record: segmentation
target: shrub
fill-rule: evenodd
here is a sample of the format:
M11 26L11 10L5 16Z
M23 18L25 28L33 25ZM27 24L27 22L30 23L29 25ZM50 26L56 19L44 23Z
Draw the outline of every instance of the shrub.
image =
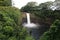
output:
M50 31L45 32L44 35L39 39L42 40L60 40L60 20L56 20L52 25L50 29L48 30Z

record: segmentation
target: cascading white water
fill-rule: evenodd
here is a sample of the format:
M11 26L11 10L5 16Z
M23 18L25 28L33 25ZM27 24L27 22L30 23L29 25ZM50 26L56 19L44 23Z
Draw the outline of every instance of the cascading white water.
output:
M30 13L26 13L27 17L27 24L30 24Z
M35 28L39 25L37 24L31 23L30 18L30 13L26 13L27 19L27 23L24 23L23 26L29 28Z

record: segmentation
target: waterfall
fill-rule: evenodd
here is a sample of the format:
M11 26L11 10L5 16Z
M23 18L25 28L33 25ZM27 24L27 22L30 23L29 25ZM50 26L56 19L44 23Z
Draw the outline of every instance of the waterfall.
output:
M39 28L36 26L40 26L38 24L32 23L31 24L30 17L30 13L26 13L27 19L27 23L24 23L23 26L29 28Z
M30 24L30 13L26 13L27 17L27 24Z

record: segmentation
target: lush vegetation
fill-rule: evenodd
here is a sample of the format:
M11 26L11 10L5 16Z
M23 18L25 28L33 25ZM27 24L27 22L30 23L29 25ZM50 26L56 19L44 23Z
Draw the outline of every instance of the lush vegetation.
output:
M20 10L18 8L12 7L11 6L11 0L0 0L0 40L34 40L27 32L25 28L22 27L21 22L21 16L22 18Z
M52 6L53 2L49 2L41 3L39 6L35 5L37 3L33 2L30 2L32 3L29 3L25 6L21 8L21 11L26 12L32 13L33 14L42 20L43 20L44 23L46 24L46 23L50 25L50 29L46 32L40 37L40 40L60 40L60 10L54 10L54 11L49 8L51 4ZM34 5L35 6L30 6L30 4ZM34 3L35 3L35 4L31 4ZM47 21L48 20L50 21Z
M18 40L20 36L20 34L22 31L21 27L23 26L20 25L20 21L18 20L21 20L20 16L21 18L21 13L20 12L17 8L9 7L2 7L4 6L0 7L0 40ZM19 22L19 23L18 24L18 22Z
M45 32L41 38L39 39L42 40L60 40L60 20L56 20L51 26L52 27L48 30L50 31Z
M0 6L11 6L11 0L0 0Z
M28 12L33 14L38 18L39 18L44 21L44 23L50 24L48 25L50 25L50 29L46 32L40 37L40 40L60 40L60 10L55 10L53 11L49 8L51 4L52 6L53 2L48 2L42 3L38 6L37 7L36 2L30 2L25 6L20 9L22 10L17 9L19 8L11 7L11 0L0 0L0 40L34 40L36 39L32 39L34 38L28 34L26 29L22 27L21 22L22 18L21 20L22 15L21 17L21 12L20 11L24 12ZM47 22L47 20L49 20L48 23ZM50 21L50 22L49 23L49 21Z

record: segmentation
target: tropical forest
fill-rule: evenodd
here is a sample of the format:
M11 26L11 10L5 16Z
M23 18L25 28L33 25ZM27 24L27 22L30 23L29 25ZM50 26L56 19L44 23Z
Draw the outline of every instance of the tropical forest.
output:
M24 6L20 9L16 8L17 7L12 6L12 4L11 0L0 0L0 40L60 40L60 0L55 0L54 2L50 1L42 3L38 5L37 6L37 2L29 2Z

